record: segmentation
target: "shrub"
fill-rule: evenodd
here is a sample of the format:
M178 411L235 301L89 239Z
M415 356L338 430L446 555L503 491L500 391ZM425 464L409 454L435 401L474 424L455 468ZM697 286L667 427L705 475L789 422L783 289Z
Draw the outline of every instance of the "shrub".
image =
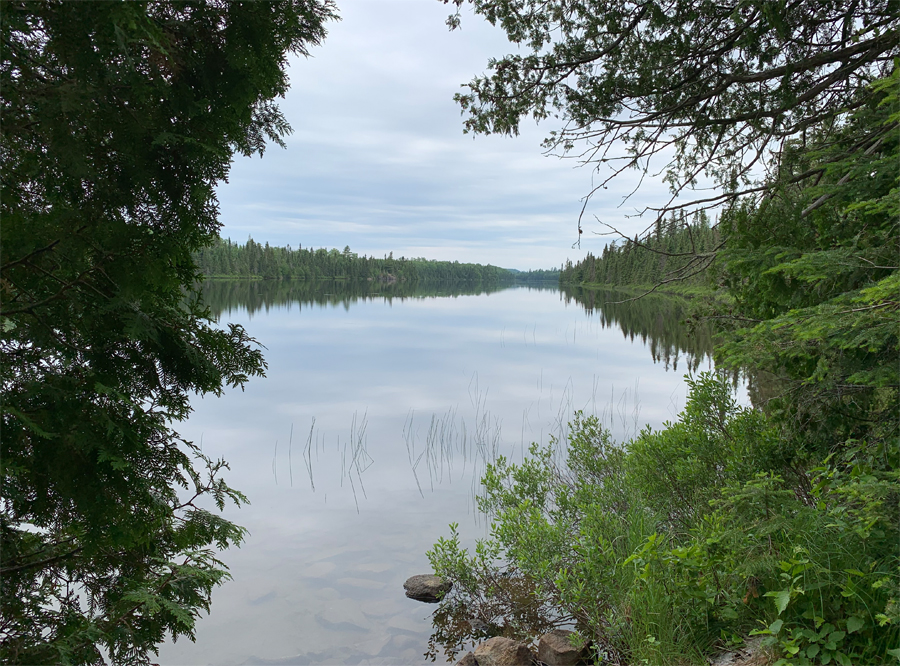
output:
M703 653L743 641L749 634L762 634L781 658L778 664L880 663L898 652L898 505L896 451L873 451L863 442L841 442L840 453L802 468L761 412L737 406L727 384L709 373L691 381L688 404L677 421L656 432L648 429L622 447L613 442L595 417L576 414L567 444L565 462L557 463L556 442L547 447L532 446L530 459L517 466L500 457L483 477L479 508L491 517L490 536L478 542L473 556L461 548L455 528L450 539L440 539L429 555L436 573L456 583L441 609L463 609L520 637L533 637L550 626L573 626L593 641L598 657L635 663L671 664L700 661Z

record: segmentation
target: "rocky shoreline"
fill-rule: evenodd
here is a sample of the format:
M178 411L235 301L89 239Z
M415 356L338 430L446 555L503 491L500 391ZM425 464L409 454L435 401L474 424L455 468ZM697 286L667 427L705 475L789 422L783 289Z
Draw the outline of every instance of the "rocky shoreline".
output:
M590 664L590 643L573 631L562 629L555 629L539 637L536 653L524 643L506 637L496 636L482 642L456 662L456 666L574 666ZM452 588L452 583L432 574L421 574L409 578L404 584L406 597L426 603L439 603ZM748 640L746 645L741 649L721 654L709 663L713 666L764 666L770 663L769 655L762 649L758 639Z
M577 632L561 629L555 629L539 637L537 655L525 644L508 638L497 636L481 642L457 662L456 666L531 666L535 664L543 666L574 666L588 663L590 655L589 644L578 636ZM404 584L406 596L412 599L427 603L438 603L452 588L452 583L432 574L421 574L410 577Z

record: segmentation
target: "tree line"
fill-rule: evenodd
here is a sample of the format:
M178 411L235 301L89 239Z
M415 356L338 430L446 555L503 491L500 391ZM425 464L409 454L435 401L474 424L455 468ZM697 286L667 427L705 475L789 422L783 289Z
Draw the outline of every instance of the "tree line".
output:
M509 269L515 276L516 282L525 283L559 283L560 279L560 269L534 269L526 271L521 271L513 269Z
M356 254L346 245L342 252L336 249L279 247L258 243L249 238L243 245L227 239L221 239L197 252L194 257L200 270L207 277L220 277L309 280L322 279L372 280L386 282L463 281L485 283L512 282L513 273L497 266L401 257L395 259L392 252L382 258Z
M651 232L643 237L626 238L623 242L612 242L605 246L599 257L589 253L582 260L575 263L568 261L561 269L559 279L561 284L593 284L613 286L651 286L667 284L703 285L708 283L707 268L721 245L721 234L716 226L711 225L705 212L697 213L695 221L690 223L683 212L677 216L674 212L667 218L658 218Z

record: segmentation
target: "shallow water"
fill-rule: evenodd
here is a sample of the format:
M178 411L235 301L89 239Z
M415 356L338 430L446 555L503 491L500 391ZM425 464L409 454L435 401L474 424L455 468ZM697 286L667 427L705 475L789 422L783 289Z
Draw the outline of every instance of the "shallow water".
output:
M198 621L196 644L185 640L161 646L159 664L424 664L433 607L404 598L402 583L411 575L430 571L425 551L457 521L465 544L484 534L485 524L473 510L473 497L483 465L500 454L519 461L531 443L562 437L575 409L598 414L620 441L647 425L660 427L684 406L686 367L711 368L705 333L687 333L678 323L678 308L662 298L637 305L603 305L612 297L517 287L466 294L457 289L414 290L361 284L210 283L207 298L223 322L241 323L264 345L269 374L219 398L196 399L194 415L179 430L212 457L224 457L232 465L226 480L249 497L252 504L225 514L251 532L244 546L221 554L234 578L214 592L211 615Z

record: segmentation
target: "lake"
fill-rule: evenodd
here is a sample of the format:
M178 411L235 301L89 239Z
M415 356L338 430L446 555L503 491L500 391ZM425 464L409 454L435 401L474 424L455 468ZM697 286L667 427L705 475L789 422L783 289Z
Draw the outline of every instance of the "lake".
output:
M225 480L250 498L251 505L228 509L225 516L250 530L244 546L221 554L234 579L214 591L211 615L198 620L196 644L184 639L161 647L159 664L424 664L434 607L405 598L402 584L410 575L431 572L425 551L457 521L464 543L471 544L487 530L484 520L474 512L474 497L484 465L499 455L520 461L531 443L563 438L574 410L597 414L621 442L648 424L655 428L674 418L685 403L684 372L711 367L709 332L684 328L680 303L662 297L615 305L622 295L534 286L471 288L436 286L244 281L206 283L205 296L221 323L241 323L264 347L269 372L220 398L195 399L193 416L177 429L212 457L224 457L232 467Z

